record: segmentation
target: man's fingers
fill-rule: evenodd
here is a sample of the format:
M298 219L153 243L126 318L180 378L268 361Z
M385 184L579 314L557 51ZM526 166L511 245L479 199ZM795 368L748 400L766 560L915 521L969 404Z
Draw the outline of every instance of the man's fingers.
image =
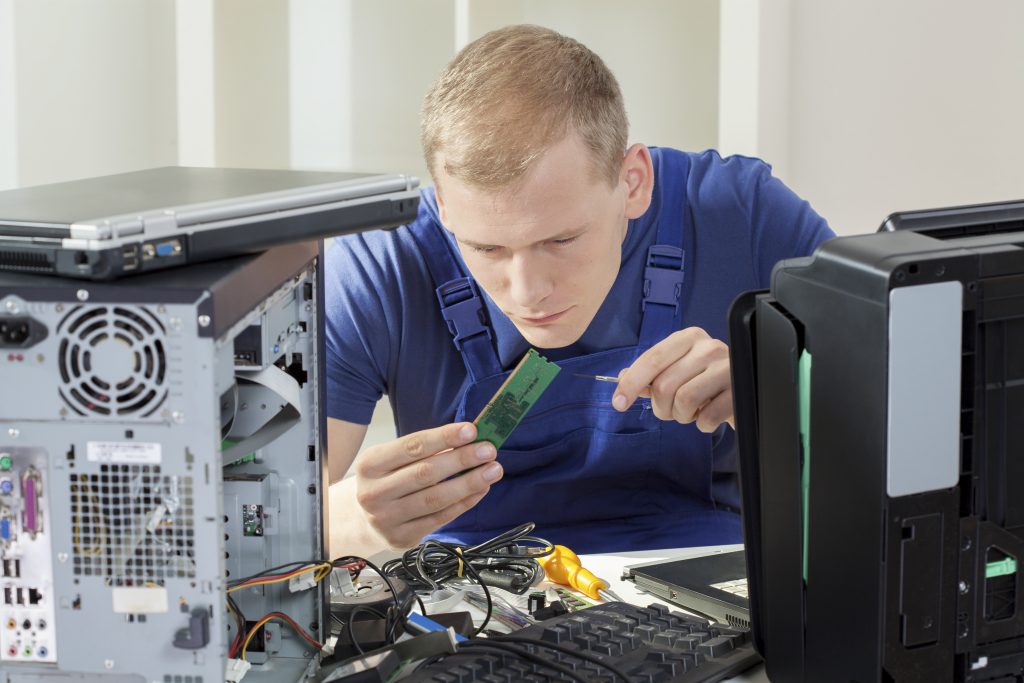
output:
M421 543L423 538L440 527L452 521L479 503L489 490L484 490L456 502L442 510L408 522L399 526L393 533L393 538L388 540L393 547L400 548L409 548Z
M722 392L731 389L728 364L725 360L713 364L704 371L677 389L671 403L671 419L684 423L693 422L704 407Z
M503 469L496 461L472 469L458 476L443 482L415 492L397 500L392 500L389 505L371 513L374 520L374 526L382 529L395 528L409 522L441 513L457 503L481 494L489 490L490 485L499 480L503 475ZM436 526L428 531L436 530Z
M372 455L360 459L363 463L361 471L362 476L375 478L404 467L408 464L446 450L459 447L473 441L477 434L475 426L469 422L444 425L440 427L419 431L369 449L373 451Z
M700 410L696 418L696 425L701 432L709 433L718 428L723 422L727 422L733 427L732 419L733 403L731 389L721 393Z
M667 369L684 357L695 344L709 336L701 328L688 328L673 334L641 354L633 364L619 375L619 382L612 403L617 410L625 410Z
M386 503L432 487L459 474L496 458L497 452L493 444L485 441L466 445L438 453L409 464L374 481L367 492L361 499L365 507L374 507L375 502Z

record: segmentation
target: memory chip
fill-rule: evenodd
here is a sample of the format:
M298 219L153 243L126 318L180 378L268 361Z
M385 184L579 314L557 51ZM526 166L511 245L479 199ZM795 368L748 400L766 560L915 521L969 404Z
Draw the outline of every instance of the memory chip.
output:
M557 364L548 361L534 350L530 349L474 421L478 434L477 441L490 441L499 449L532 406L541 396L561 369Z

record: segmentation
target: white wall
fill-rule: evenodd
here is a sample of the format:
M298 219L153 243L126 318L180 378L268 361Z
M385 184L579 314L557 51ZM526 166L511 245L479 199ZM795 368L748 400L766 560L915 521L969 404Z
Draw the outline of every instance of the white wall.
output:
M796 0L791 3L787 165L781 174L843 233L875 231L885 215L896 210L1024 198L1024 4L1017 0L990 0L968 3L951 0L861 0L855 2Z
M175 123L176 101L174 85L174 0L83 0L72 2L57 0L14 1L12 23L14 35L14 116L0 136L10 135L12 125L17 140L12 181L19 186L175 163L177 156Z

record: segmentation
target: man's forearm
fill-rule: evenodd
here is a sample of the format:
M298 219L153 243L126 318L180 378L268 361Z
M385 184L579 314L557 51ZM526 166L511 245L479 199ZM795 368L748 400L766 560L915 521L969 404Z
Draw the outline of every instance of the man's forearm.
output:
M357 502L355 492L355 477L350 477L330 485L329 492L330 535L328 546L331 558L352 555L367 557L388 549L388 545L370 525L364 512Z

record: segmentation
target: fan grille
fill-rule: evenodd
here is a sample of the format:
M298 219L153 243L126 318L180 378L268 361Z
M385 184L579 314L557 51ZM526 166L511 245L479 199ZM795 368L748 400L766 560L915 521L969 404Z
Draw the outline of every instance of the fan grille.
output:
M167 367L164 338L166 330L157 317L144 307L79 306L68 313L58 327L59 338L58 361L63 385L59 391L67 405L79 415L124 416L148 417L161 406L167 395L166 381Z

